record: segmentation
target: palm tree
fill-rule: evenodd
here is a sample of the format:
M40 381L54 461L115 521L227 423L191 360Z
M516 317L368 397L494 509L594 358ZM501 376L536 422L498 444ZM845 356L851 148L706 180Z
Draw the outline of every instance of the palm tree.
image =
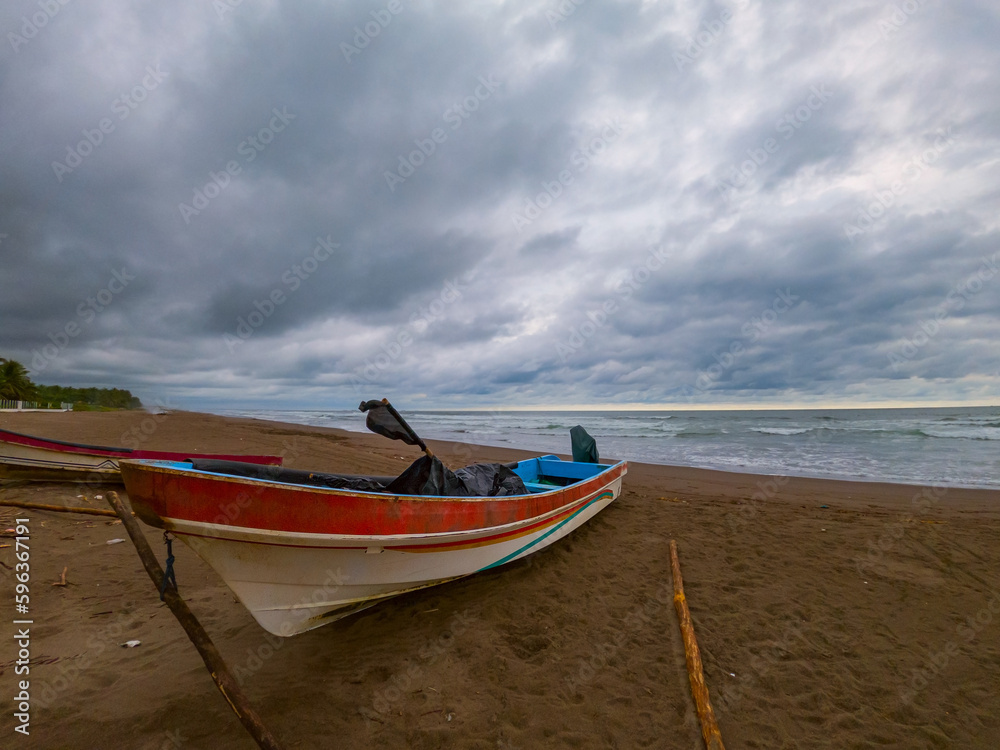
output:
M0 398L12 400L27 400L33 398L35 394L35 384L29 379L27 369L17 361L0 358Z

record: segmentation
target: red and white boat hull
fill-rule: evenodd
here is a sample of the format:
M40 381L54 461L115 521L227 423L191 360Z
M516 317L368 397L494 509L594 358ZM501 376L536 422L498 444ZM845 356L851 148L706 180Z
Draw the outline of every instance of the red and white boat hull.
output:
M0 459L0 476L12 479L42 479L50 481L72 480L96 474L100 477L116 477L120 474L117 457L99 454L73 453L57 448L48 448L37 445L7 441L2 444Z
M626 467L623 462L578 485L519 497L485 498L432 498L352 492L211 475L194 477L167 464L123 462L123 473L133 507L142 520L175 533L213 567L263 628L282 637L312 629L399 594L452 580L527 556L564 537L609 505L619 494ZM331 517L339 515L347 533L336 533ZM200 510L190 502L196 496L202 498ZM503 519L502 523L483 523L486 518Z
M62 481L121 482L119 459L181 460L196 454L190 453L146 450L76 444L22 434L0 429L0 478L42 481ZM199 457L241 461L265 465L281 465L281 456L203 454Z

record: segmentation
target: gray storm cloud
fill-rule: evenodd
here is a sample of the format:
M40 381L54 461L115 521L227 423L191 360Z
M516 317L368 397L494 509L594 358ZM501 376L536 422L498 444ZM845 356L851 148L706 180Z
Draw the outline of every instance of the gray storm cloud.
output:
M392 394L413 406L949 401L995 401L1000 388L1000 236L996 224L1000 8L985 2L838 3L826 8L803 2L548 3L322 2L182 2L174 4L17 0L0 9L0 355L24 362L37 382L128 387L148 401L353 406L359 396Z

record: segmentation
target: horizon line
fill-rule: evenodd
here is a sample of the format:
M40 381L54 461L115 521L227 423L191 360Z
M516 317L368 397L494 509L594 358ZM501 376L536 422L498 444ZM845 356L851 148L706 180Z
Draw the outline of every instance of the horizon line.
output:
M548 412L571 411L626 411L633 412L656 411L778 411L835 410L915 409L924 408L983 408L1000 407L1000 403L947 401L920 402L906 401L885 401L881 402L860 402L855 404L794 402L785 404L759 404L755 405L739 404L691 405L629 403L625 404L589 404L514 406L419 406L405 408L409 412L430 411L476 412L488 411L497 412L521 412L544 411ZM333 410L353 411L354 407L339 409L335 407L305 407L285 406L229 407L219 404L213 408L316 411Z

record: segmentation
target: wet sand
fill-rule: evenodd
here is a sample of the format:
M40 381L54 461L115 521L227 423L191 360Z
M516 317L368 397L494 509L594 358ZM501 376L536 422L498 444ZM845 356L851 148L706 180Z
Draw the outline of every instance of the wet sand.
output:
M258 626L209 567L183 544L175 545L178 588L243 683L262 717L286 747L465 748L701 748L672 598L668 542L676 538L689 603L722 736L728 748L994 748L1000 746L1000 492L748 475L631 463L619 500L579 530L534 556L490 572L401 597L289 640L270 636ZM16 694L13 547L0 548L0 691L0 744L4 747L251 748L253 744L216 689L196 652L154 590L130 542L106 544L127 534L111 519L0 507L0 533L25 515L31 519L31 735L15 734L11 708ZM350 473L396 474L418 455L417 449L379 437L287 424L186 413L0 413L0 427L69 441L201 452L285 453L287 466ZM102 507L101 488L69 484L3 483L0 494L13 499ZM505 449L433 442L431 446L452 468L483 459L506 461L530 455ZM161 561L166 555L160 531L145 529ZM142 641L136 649L118 646L130 638ZM54 586L65 566L67 587Z

